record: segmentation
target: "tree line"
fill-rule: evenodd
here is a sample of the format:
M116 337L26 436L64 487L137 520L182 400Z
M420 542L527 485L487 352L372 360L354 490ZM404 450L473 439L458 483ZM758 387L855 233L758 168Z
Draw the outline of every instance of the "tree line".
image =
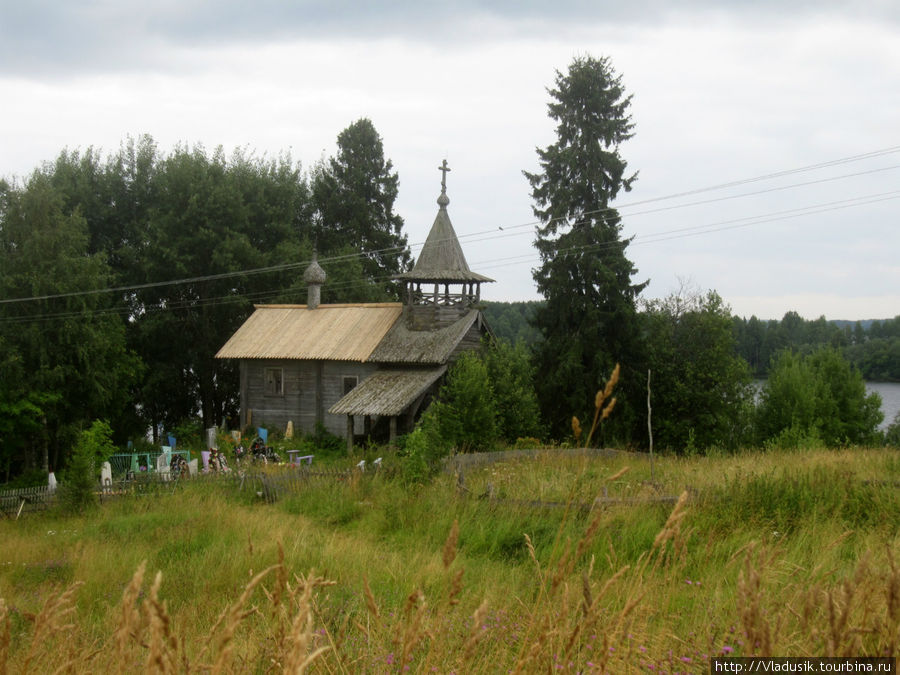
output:
M849 322L845 321L829 321L823 316L813 320L806 320L791 310L780 320L763 321L754 316L747 319L735 317L734 324L738 353L748 362L755 377L766 378L772 360L781 350L788 349L808 353L824 346L829 346L842 352L847 359L857 367L867 381L900 382L900 316L890 319Z
M198 418L204 426L221 425L237 415L238 368L213 356L258 303L304 302L303 270L315 254L328 274L322 302L360 302L398 299L394 276L410 267L411 258L402 219L393 209L400 181L371 122L362 118L337 135L337 154L306 170L288 156L258 157L251 152L181 146L163 154L150 136L126 140L116 152L66 150L22 181L0 181L0 475L64 466L81 432L106 419L117 444ZM412 441L420 458L453 445L475 450L494 438L538 437L563 442L594 415L598 393L616 372L616 403L592 440L597 444L681 450L766 445L874 443L879 414L877 401L866 395L860 369L894 378L900 319L850 327L788 314L781 322L737 319L717 293L686 290L656 300L641 297L649 280L638 278L614 201L638 179L619 149L634 133L629 94L608 59L582 56L556 75L547 112L556 125L556 141L537 151L537 169L523 172L533 198L539 263L532 274L543 302L488 306L489 321L515 345L498 346L479 362L463 358ZM750 382L765 371L769 382L758 397Z
M900 382L900 315L891 319L857 321L829 320L822 316L814 320L803 319L796 311L788 311L781 320L760 320L755 315L748 318L732 316L736 354L747 361L753 378L765 379L777 354L785 349L807 354L823 347L834 347L859 370L865 380L881 382ZM508 302L490 301L485 303L485 312L492 330L497 337L514 344L520 342L532 348L541 338L531 320L542 300Z
M361 118L338 135L338 153L307 171L285 154L271 159L237 149L228 157L222 149L180 146L163 154L150 136L126 140L117 151L105 155L96 149L66 150L22 181L0 181L0 472L7 475L34 467L49 469L62 465L79 432L96 419L108 420L118 443L198 417L205 426L219 425L237 413L237 366L213 356L259 302L306 302L302 274L315 250L330 279L323 291L323 302L395 300L392 276L409 268L410 255L402 219L394 211L399 179L370 120Z

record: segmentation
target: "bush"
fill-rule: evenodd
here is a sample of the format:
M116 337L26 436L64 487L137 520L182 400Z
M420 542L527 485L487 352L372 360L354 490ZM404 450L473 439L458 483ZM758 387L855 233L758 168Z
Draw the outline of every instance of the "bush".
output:
M773 361L769 377L763 388L757 414L756 427L760 442L787 447L799 447L819 438L826 446L833 447L849 444L873 444L878 438L877 426L884 417L880 410L881 400L878 394L867 394L862 376L838 351L825 347L806 357L788 351L780 352Z
M28 469L5 484L4 489L14 489L43 486L48 484L48 473L42 469L38 468Z
M897 447L900 447L900 411L895 416L893 422L888 427L885 432L884 439L886 445Z
M504 341L498 341L489 345L483 354L495 403L497 428L499 435L509 443L523 437L540 437L544 435L540 417L540 412L534 382L534 370L528 351L522 342L514 346Z
M111 441L112 431L107 422L97 420L86 430L79 434L67 468L64 473L59 487L60 501L63 511L73 514L81 513L96 504L97 497L94 491L98 484L99 465L115 452L115 447Z
M463 452L483 451L493 447L498 438L497 408L486 365L477 355L465 352L449 370L446 383L441 390L439 399L434 401L423 416L421 425L429 443L443 450L454 447Z
M420 426L405 437L400 473L402 481L407 485L422 485L428 483L440 468L440 459L447 454L447 447L429 439L429 431Z
M340 456L345 455L347 446L346 440L328 431L326 427L321 423L317 423L315 433L307 437L313 444L318 452L331 456Z

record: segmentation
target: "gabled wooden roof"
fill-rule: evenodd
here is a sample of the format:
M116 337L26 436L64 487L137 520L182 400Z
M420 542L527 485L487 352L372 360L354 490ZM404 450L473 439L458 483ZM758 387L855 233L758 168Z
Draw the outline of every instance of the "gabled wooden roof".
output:
M319 305L316 309L308 309L306 305L258 305L253 313L217 353L215 358L258 359L292 359L313 360L366 361L401 315L402 303L367 303L353 304Z

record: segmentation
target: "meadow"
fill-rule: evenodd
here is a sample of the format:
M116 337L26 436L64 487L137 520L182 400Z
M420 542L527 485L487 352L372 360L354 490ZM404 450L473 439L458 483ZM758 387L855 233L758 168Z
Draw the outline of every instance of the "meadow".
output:
M714 655L896 656L900 646L900 451L893 449L820 450L656 459L652 468L646 456L620 453L603 456L557 450L439 475L432 484L410 488L385 475L362 474L343 481L311 479L304 489L268 503L233 483L197 479L155 496L117 498L78 518L51 512L0 522L0 672L102 672L530 673L534 672L705 673Z

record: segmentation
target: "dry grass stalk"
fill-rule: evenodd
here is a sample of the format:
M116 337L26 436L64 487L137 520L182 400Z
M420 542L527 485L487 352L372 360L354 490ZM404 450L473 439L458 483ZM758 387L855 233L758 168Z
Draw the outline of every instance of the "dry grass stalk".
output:
M130 648L134 641L139 641L142 630L141 614L138 607L138 600L142 590L146 564L146 560L141 562L123 593L120 610L118 625L113 637L116 651L116 672L123 673L130 666L131 654Z
M613 482L617 480L626 474L630 471L630 466L626 465L616 473L610 476L606 480L606 482Z
M526 546L529 556L534 563L537 571L540 584L543 588L544 582L540 563L537 558L534 546L529 534L525 533L524 535Z
M363 573L364 591L367 608L369 612L376 621L380 618L380 613L373 593L372 592L368 579L367 574Z
M452 578L448 594L448 605L452 606L459 604L459 595L461 592L463 587L462 578L463 580L464 568L459 568Z
M290 673L303 672L307 665L308 649L312 639L313 625L313 619L310 604L312 593L312 584L304 584L297 600L297 611L293 618L290 631L286 643L286 653L284 657L284 673Z
M468 663L473 655L474 649L485 633L484 625L483 623L488 611L488 602L485 598L472 615L472 625L463 650L462 664Z
M655 538L652 547L654 550L659 548L668 541L674 538L678 532L680 527L680 523L686 515L686 504L688 499L688 495L687 491L683 491L677 500L676 504L663 527Z
M145 666L145 671L150 672L167 674L176 672L178 661L178 641L171 628L171 621L164 602L159 601L159 591L162 581L162 573L158 571L144 607L147 614L150 631L150 647L148 656Z
M829 627L826 644L826 656L849 656L860 653L859 631L851 627L851 615L853 610L855 598L862 585L863 581L868 575L868 557L866 556L859 563L853 576L844 580L838 593L831 590L827 591L827 598ZM864 615L861 623L865 626L865 609L869 606L863 597L859 604L864 609Z
M589 572L586 571L582 573L582 612L584 616L587 616L594 602L592 592Z
M216 642L219 655L211 670L215 674L225 672L230 662L233 650L232 639L239 623L248 616L257 612L256 606L248 610L244 609L254 590L270 572L274 570L278 565L273 565L258 573L245 587L239 599L220 616L207 638L207 646ZM223 625L221 635L217 635L218 626Z
M10 620L9 609L4 600L0 597L0 675L6 675L11 639Z
M737 585L737 601L739 616L750 651L750 655L761 656L771 656L773 652L773 630L762 604L763 594L761 576L758 567L754 566L753 562L756 546L750 546L747 552L743 570L739 573Z
M602 390L598 391L595 397L595 412L593 422L584 446L589 447L593 435L601 421L605 420L613 410L615 403L615 398L612 399L608 405L604 408L604 402L609 399L615 387L619 380L620 368L620 364L617 363L609 379Z
M573 416L571 422L571 426L574 437L577 443L580 439L583 431L581 427L580 422L577 416Z
M76 582L64 591L56 595L52 595L46 600L40 613L34 618L35 628L27 654L20 672L24 675L28 671L33 659L43 654L45 655L53 651L48 648L48 644L55 640L61 639L66 633L70 633L75 627L74 623L66 623L75 612L74 595L83 582Z
M398 640L402 649L401 653L400 666L405 666L410 660L412 651L427 633L422 627L427 608L424 594L416 588L407 598L403 613L403 625L395 628L395 644Z
M325 631L329 644L316 648L313 630L315 617L316 598L315 594L316 588L334 585L336 583L317 576L311 571L307 576L295 576L296 585L293 589L286 582L286 589L289 602L283 606L286 611L296 606L296 613L288 618L290 626L283 641L277 644L277 655L283 660L285 673L302 673L317 659L326 652L336 648L331 634ZM281 623L283 614L279 614L277 618Z
M886 581L886 625L881 626L881 634L888 636L887 653L891 655L896 655L900 646L900 572L896 565L892 551L888 548L887 553L890 569Z
M459 526L458 519L455 519L444 545L442 558L444 569L448 569L456 557L459 532Z

